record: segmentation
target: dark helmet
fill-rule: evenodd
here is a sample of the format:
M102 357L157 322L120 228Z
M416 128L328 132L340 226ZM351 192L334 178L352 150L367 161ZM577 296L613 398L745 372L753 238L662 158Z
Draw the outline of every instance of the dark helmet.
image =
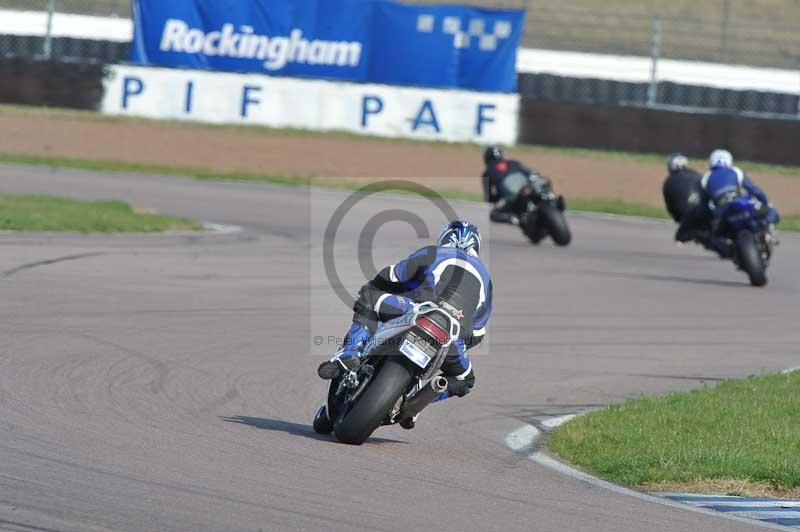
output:
M504 156L502 151L499 146L494 145L486 148L484 152L484 161L486 165L498 161L503 160Z
M686 156L680 153L673 153L668 156L667 161L667 166L669 171L675 171L684 169L688 167L688 160Z
M454 247L476 256L480 254L481 236L477 226L465 220L453 220L444 227L436 241L437 247Z

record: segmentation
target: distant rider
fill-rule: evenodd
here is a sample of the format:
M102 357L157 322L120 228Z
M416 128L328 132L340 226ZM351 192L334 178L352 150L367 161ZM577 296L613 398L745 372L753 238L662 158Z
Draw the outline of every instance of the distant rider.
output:
M317 371L322 379L335 379L344 371L348 371L357 365L360 353L375 332L379 322L387 321L406 313L412 303L434 301L453 314L461 323L462 335L454 343L441 368L442 374L448 378L448 390L438 397L437 401L454 395L462 397L471 391L475 381L474 372L467 351L480 343L484 339L486 325L492 312L492 282L487 270L479 257L481 238L478 228L466 220L454 220L445 226L434 245L421 248L399 262L380 271L373 280L363 286L355 303L353 322L344 339L343 346L332 359L321 364ZM409 418L399 423L405 428L413 428L414 420ZM328 415L324 404L316 416Z
M687 157L680 153L672 153L667 159L668 175L662 186L662 192L667 209L674 221L678 222L701 201L702 193L701 181L702 177L699 173L689 167Z
M725 204L733 199L748 194L756 198L762 204L758 214L771 226L779 221L779 215L769 202L766 194L749 179L740 168L733 165L733 156L728 150L718 149L712 152L709 158L709 171L701 178L701 186L703 194L702 201L689 216L684 217L675 235L675 239L683 243L695 237L698 220L705 220L710 221L712 228L711 246L723 257L731 256L732 251L723 238L719 235L721 223L720 216L724 209Z
M505 159L502 150L497 146L489 146L484 152L485 169L482 177L482 181L485 201L496 205L490 214L490 220L494 222L519 225L519 220L513 211L509 202L512 192L503 184L508 177L517 174L523 174L529 177L532 183L542 183L546 181L537 171L527 168L518 161Z

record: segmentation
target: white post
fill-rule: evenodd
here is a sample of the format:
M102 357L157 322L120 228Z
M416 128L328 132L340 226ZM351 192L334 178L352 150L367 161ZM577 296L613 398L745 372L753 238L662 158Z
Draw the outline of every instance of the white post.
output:
M52 55L52 25L55 8L55 0L49 0L48 5L47 22L45 38L43 48L43 53L45 58L50 59Z
M658 84L657 77L657 66L660 54L661 40L661 20L659 16L653 17L653 30L651 52L651 69L650 84L648 88L648 97L647 106L654 106L657 98L657 88Z
M800 117L800 90L798 90L798 98L797 109L797 113Z

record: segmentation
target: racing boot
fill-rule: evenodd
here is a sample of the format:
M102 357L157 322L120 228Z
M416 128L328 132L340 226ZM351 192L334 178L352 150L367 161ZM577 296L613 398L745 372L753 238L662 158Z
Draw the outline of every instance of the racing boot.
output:
M399 424L403 429L410 430L414 428L416 421L421 413L419 413L414 416L403 419Z
M313 425L313 430L319 434L329 434L333 431L334 425L327 410L327 404L322 404L319 408L314 418Z
M322 363L318 368L318 374L322 379L329 380L339 377L343 371L351 371L358 363L358 358L363 348L372 336L372 334L367 327L354 322L351 326L344 339L343 346L330 360Z
M771 251L772 249L780 244L780 240L775 236L774 231L775 231L774 224L769 224L767 232L765 236L765 240Z

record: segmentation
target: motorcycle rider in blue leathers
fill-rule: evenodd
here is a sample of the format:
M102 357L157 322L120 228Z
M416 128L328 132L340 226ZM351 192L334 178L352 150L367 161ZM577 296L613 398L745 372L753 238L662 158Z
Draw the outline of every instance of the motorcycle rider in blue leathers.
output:
M771 226L779 222L779 215L770 203L765 193L750 180L741 169L733 165L733 157L727 150L717 149L712 152L709 158L709 170L701 179L703 198L699 205L682 220L675 236L676 241L685 242L696 237L695 228L710 220L712 229L711 247L718 252L720 256L726 258L731 256L732 251L726 239L719 235L721 219L725 204L732 199L748 194L756 198L762 204L758 214Z
M455 341L441 368L442 374L448 378L448 389L435 399L439 401L454 395L462 397L471 391L475 381L475 375L467 351L478 345L484 338L486 325L492 313L492 282L487 270L479 257L481 242L480 232L476 226L464 220L455 220L445 226L434 245L421 248L399 262L380 271L373 280L363 286L355 303L353 322L344 339L342 348L328 361L322 363L317 370L322 379L334 379L356 366L362 350L374 333L379 322L387 321L405 313L412 304L427 301L440 302L462 325L462 336ZM400 422L402 428L414 428L414 419L409 418ZM328 414L324 404L317 413L317 417Z

